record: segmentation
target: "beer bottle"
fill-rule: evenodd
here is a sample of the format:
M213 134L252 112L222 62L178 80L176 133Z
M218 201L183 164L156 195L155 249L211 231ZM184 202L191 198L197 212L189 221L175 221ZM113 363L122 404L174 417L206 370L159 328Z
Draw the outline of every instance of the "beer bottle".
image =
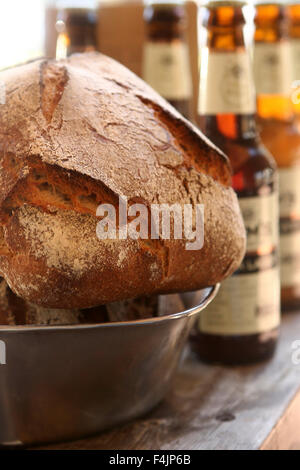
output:
M174 106L178 111L188 118L191 118L191 107L192 87L191 72L189 56L189 51L185 35L187 22L186 12L184 3L180 0L172 0L169 2L165 0L161 2L155 0L145 4L144 12L145 32L145 39L143 55L143 79Z
M97 49L97 13L96 9L97 3L95 0L90 0L86 1L82 0L60 0L56 2L57 14L57 18L56 27L58 35L57 39L56 58L63 58L74 53L93 51Z
M254 71L257 93L257 101L258 123L262 140L265 145L273 155L279 168L280 232L280 257L281 289L282 308L286 310L297 309L300 305L300 167L300 132L296 125L291 97L292 88L292 73L291 50L288 33L289 31L288 10L285 3L273 3L257 2L256 7L255 26Z
M294 109L297 127L299 128L300 124L300 0L292 2L292 0L288 5L289 27L289 34L291 47L292 59L292 100Z
M245 31L247 4L241 1L212 1L206 3L200 10L200 19L205 43L202 43L200 54L201 59L198 112L197 122L203 133L228 155L233 169L233 186L238 196L247 232L247 251L241 266L231 277L223 282L217 298L200 316L191 337L192 348L203 361L230 364L243 364L257 362L270 358L274 352L277 341L280 321L280 297L278 258L278 195L276 166L272 157L262 145L258 136L255 118L256 107L254 86L250 56L244 35Z

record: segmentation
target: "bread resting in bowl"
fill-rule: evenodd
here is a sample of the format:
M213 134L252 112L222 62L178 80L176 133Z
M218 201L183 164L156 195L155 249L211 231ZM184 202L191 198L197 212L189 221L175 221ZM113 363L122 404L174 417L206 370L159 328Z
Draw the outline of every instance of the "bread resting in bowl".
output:
M145 296L138 298L115 302L86 309L54 309L42 307L31 303L17 296L9 287L4 279L0 279L0 325L19 326L31 325L40 326L70 325L87 324L94 324L142 320L165 315L171 315L186 310L179 294L172 294L164 296Z
M227 158L196 129L145 83L117 62L97 52L73 56L63 61L37 61L1 72L0 79L5 86L6 102L0 106L0 221L1 225L0 272L15 293L29 302L48 308L86 308L137 296L199 289L222 281L239 266L245 251L245 232L236 196L231 187L231 169ZM141 203L149 209L154 204L204 205L204 246L198 250L186 250L186 239L99 239L96 234L97 208L100 204L110 204L118 210L120 196L130 204Z

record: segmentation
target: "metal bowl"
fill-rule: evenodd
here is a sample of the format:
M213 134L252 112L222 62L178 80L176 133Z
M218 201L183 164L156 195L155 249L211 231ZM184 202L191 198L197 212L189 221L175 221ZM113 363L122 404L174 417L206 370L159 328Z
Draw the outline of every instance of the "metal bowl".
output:
M135 321L89 325L57 326L38 326L0 327L0 420L0 446L11 446L74 439L95 433L139 416L147 412L160 402L165 395L177 366L186 340L196 315L208 305L217 293L218 286L199 291L195 294L184 299L187 310L170 315Z

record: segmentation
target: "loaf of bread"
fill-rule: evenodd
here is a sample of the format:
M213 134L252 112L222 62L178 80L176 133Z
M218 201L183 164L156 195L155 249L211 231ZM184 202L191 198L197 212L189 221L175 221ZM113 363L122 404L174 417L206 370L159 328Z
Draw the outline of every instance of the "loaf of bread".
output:
M148 319L154 317L176 314L185 310L185 306L181 299L180 294L168 294L170 295L154 296L144 296L137 298L114 302L105 305L107 312L108 321L112 322L117 321L124 321L144 319ZM90 317L90 309L82 310L83 314Z
M76 55L61 61L37 61L0 72L0 80L6 93L6 102L0 106L0 272L14 292L25 300L47 308L80 309L143 295L193 290L218 283L237 269L245 252L245 232L236 196L231 187L231 170L227 158L196 129L145 83L117 62L98 53ZM150 239L99 239L96 234L96 226L100 219L96 216L97 206L104 203L119 207L119 196L130 204L141 203L149 209L152 204L204 205L204 246L197 250L186 250L186 239Z
M50 309L34 305L17 296L9 287L4 279L0 279L0 325L7 325L11 326L20 325L53 325L76 324L85 323L84 318L79 310L75 309Z
M184 311L184 307L179 294L172 294L165 296L144 296L140 298L115 302L100 306L87 309L52 309L38 306L27 301L17 296L9 287L4 279L0 279L0 325L7 325L11 326L22 325L34 325L38 326L45 325L65 325L88 324L131 321L153 318L159 316L168 315Z

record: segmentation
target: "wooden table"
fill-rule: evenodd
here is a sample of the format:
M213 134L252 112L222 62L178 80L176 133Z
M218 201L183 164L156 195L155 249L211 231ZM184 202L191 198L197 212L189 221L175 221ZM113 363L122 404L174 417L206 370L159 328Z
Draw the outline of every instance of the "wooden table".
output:
M227 368L202 364L187 354L177 374L171 391L163 403L147 416L121 427L88 439L42 447L49 449L135 449L176 450L209 449L300 449L300 314L289 314L284 317L280 343L275 357L271 362L249 367ZM293 343L299 340L298 351L292 348ZM293 352L296 360L292 360Z

